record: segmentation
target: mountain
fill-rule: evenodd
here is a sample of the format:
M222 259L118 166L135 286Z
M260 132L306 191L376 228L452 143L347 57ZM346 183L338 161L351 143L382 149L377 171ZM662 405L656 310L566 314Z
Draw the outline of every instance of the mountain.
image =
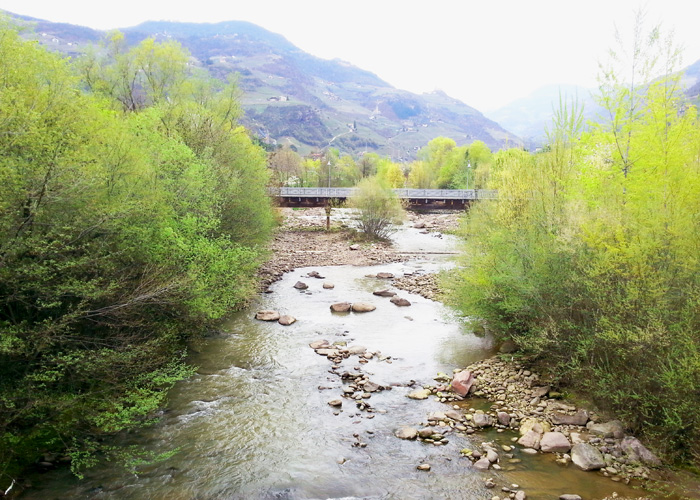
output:
M245 113L243 123L264 141L270 144L289 144L302 153L334 147L348 153L375 152L390 156L397 161L413 159L417 150L439 135L450 137L460 145L482 140L493 150L508 146L518 146L523 142L475 109L439 91L420 95L395 88L372 73L340 60L325 60L302 51L283 37L248 22L232 21L210 24L150 21L139 25L121 30L131 45L151 36L159 41L174 40L190 51L196 64L207 69L215 77L224 78L231 73L238 73L238 83L243 92L242 103ZM105 34L88 28L15 16L35 25L35 38L48 47L74 56L80 53L82 45L96 42Z
M555 110L559 108L560 96L563 102L569 103L569 110L572 100L583 106L585 120L593 119L602 111L592 97L594 90L575 85L549 85L538 89L527 96L517 100L497 110L488 113L488 117L497 122L523 139L525 146L529 149L534 149L544 144L546 140L546 127L550 126Z
M546 139L546 127L550 125L555 110L558 109L560 96L564 100L570 103L572 99L577 99L584 109L584 120L599 120L604 113L593 97L597 90L574 85L550 85L538 89L529 95L513 102L497 110L487 113L488 117L519 136L529 150L543 145ZM685 94L690 102L700 107L700 59L698 61L682 70L681 83Z

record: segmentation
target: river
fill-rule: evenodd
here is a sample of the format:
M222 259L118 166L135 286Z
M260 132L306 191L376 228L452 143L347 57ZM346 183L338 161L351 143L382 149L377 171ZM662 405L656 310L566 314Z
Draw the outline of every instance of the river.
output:
M156 453L179 450L163 462L137 468L138 475L108 464L89 470L81 482L62 469L31 478L34 486L21 497L29 499L318 499L325 498L410 499L488 499L501 494L500 485L516 483L532 498L555 498L564 493L576 493L588 499L605 497L615 491L627 496L639 496L637 491L604 477L555 464L552 456L518 456L523 462L503 467L503 471L476 472L458 451L487 439L510 445L515 434L493 432L465 437L448 434L449 444L438 446L395 438L394 431L402 425L420 426L430 412L450 408L432 399L417 401L406 398L407 393L423 384L432 384L437 372L448 372L495 353L493 339L476 336L456 314L440 303L400 291L413 305L399 308L385 298L372 295L372 291L392 286L389 281L371 277L380 271L396 274L433 272L451 267L448 256L429 254L454 251L456 240L449 236L440 238L406 227L396 235L396 245L408 252L429 252L410 262L368 267L339 266L296 269L277 282L248 309L235 314L222 326L220 333L195 346L190 361L199 368L196 374L174 386L161 420L154 426L118 436L119 445L138 445ZM342 409L336 410L327 403L342 396L342 371L366 373L372 381L392 389L371 394L371 412L359 410L351 400L344 398ZM365 347L376 355L363 365L355 355L343 361L341 368L334 372L328 359L315 353L308 343L321 339ZM254 320L254 312L271 308L299 319L291 327ZM374 312L337 314L330 311L331 303L365 301L378 306ZM484 488L484 477L495 477L499 486L494 491ZM309 284L307 291L293 288L297 280ZM429 473L415 469L422 462L432 465ZM325 279L306 277L311 270L318 271ZM323 283L334 283L334 289L323 289Z

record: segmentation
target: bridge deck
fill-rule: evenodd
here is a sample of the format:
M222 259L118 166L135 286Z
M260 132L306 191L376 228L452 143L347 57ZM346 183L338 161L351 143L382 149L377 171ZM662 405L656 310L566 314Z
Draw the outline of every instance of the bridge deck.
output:
M438 189L392 189L400 199L404 199L413 204L426 204L441 203L448 206L465 205L475 200L486 199L494 199L498 196L495 190L460 190ZM357 188L311 188L283 187L271 190L272 195L278 197L283 205L293 205L297 204L310 205L318 205L323 204L329 199L337 199L344 200L352 196Z

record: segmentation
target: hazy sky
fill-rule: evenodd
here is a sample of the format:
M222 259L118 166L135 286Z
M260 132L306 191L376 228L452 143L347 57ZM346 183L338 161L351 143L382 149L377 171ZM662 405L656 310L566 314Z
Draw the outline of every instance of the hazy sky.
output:
M206 22L245 20L280 34L305 51L323 58L339 58L371 71L396 87L420 93L440 89L482 111L494 110L547 84L577 84L594 87L599 62L614 43L615 25L623 32L630 32L636 9L645 8L649 24L661 23L664 28L675 32L674 40L685 48L684 66L700 60L700 36L697 31L700 3L695 0L588 0L582 3L563 0L457 0L370 0L337 1L327 0L199 0L184 2L169 0L121 0L106 2L70 0L0 0L0 9L44 19L106 29L132 26L147 20Z

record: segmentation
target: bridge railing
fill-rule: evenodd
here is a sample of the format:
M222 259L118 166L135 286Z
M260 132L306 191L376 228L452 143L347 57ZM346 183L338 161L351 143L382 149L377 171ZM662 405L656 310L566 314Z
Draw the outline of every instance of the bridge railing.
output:
M399 198L408 199L462 200L493 199L497 198L497 191L493 190L461 190L439 189L409 189L401 188L393 190ZM328 188L316 187L312 188L290 187L275 188L271 190L271 194L276 196L285 198L289 197L308 198L349 198L356 192L356 188Z

